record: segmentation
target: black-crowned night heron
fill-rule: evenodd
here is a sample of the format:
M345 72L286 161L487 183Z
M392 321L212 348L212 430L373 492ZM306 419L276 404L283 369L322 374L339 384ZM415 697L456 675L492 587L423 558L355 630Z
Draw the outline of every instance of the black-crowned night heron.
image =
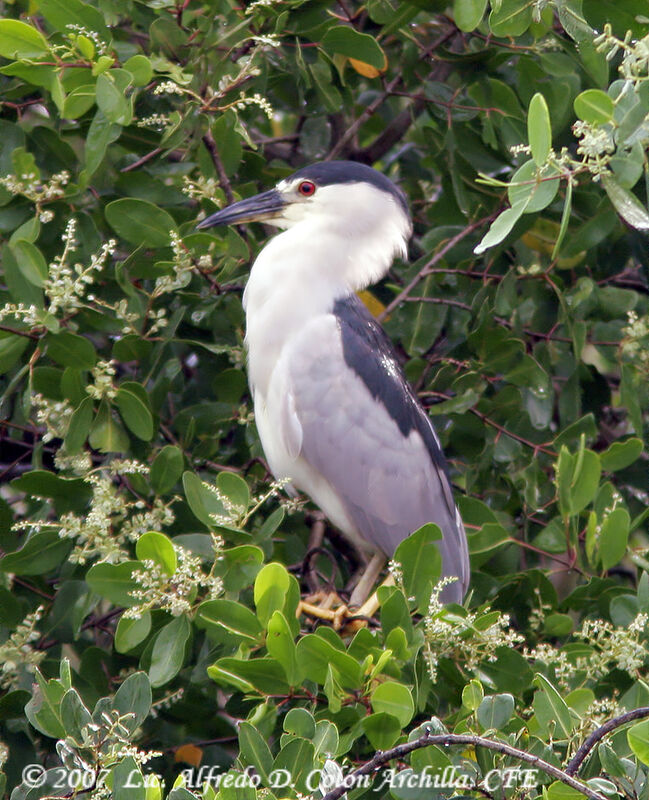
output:
M330 161L308 166L279 182L274 189L233 204L204 219L198 227L261 221L285 230L268 242L253 264L243 298L247 326L248 372L259 436L270 468L277 478L289 478L292 486L307 493L359 552L367 566L350 599L350 606L359 605L370 591L388 557L408 534L432 521L441 527L442 574L459 579L444 590L443 600L461 602L469 582L469 564L465 532L452 495L446 462L432 423L405 378L388 337L356 294L385 275L395 255L405 256L412 225L405 196L386 176L367 166L349 161Z

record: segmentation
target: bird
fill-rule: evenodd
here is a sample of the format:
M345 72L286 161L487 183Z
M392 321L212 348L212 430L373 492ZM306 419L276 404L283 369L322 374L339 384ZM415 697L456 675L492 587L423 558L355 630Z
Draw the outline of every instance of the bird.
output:
M359 554L363 572L349 599L350 610L361 605L376 582L386 562L405 538L428 522L436 523L441 529L442 576L456 578L442 592L442 602L462 602L469 583L469 561L465 531L453 495L446 459L431 420L406 378L390 339L357 294L384 277L396 256L406 258L412 223L405 194L389 177L365 164L351 161L321 161L297 170L270 190L228 205L199 222L198 229L259 221L280 229L265 245L252 265L243 296L246 321L247 368L257 430L272 475L308 495Z

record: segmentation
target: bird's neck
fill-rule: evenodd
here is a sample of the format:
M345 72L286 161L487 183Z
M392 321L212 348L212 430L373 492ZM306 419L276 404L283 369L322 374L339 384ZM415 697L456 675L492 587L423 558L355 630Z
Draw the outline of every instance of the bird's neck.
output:
M395 250L383 248L382 252L362 237L343 240L332 232L303 225L298 225L277 235L263 249L253 265L244 296L246 315L249 379L254 391L265 395L270 377L283 348L292 337L300 335L301 328L318 315L330 313L336 300L365 287L382 276L387 271Z

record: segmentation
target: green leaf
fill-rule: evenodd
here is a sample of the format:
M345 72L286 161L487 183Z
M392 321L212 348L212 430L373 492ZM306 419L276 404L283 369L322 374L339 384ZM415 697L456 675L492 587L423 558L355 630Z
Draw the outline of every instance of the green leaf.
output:
M487 0L454 0L453 16L456 24L459 29L466 32L471 32L479 25L484 15L487 4Z
M532 3L519 0L502 0L498 3L492 3L492 10L488 20L493 35L499 37L519 36L526 32L533 20Z
M480 681L476 679L471 679L470 682L466 684L462 692L462 705L471 711L475 711L480 705L484 697L484 690Z
M155 639L151 655L151 664L148 671L151 686L157 688L166 684L178 674L184 662L186 645L191 633L191 627L187 618L184 614L175 618L161 629Z
M149 634L152 626L151 613L145 610L139 618L128 618L123 615L120 618L115 633L115 650L119 653L126 653L132 650L144 641Z
M250 765L256 768L265 784L271 783L269 776L273 766L273 756L265 740L254 726L243 720L239 726L239 735L240 757L244 765Z
M584 794L560 781L554 781L547 789L545 792L548 800L583 800Z
M12 573L19 575L37 575L49 573L64 561L73 546L70 540L60 538L57 531L44 531L32 534L20 549L6 555L0 559L0 571Z
M314 765L314 748L312 742L299 738L294 738L280 750L273 764L273 768L277 775L290 774L291 786L305 797L310 791L310 782Z
M313 739L316 733L316 725L314 717L307 709L301 708L292 708L286 715L284 719L283 726L284 731L289 734L293 734L308 739Z
M250 504L250 491L247 483L242 477L234 473L225 471L219 473L216 478L216 485L222 495L224 495L233 505L238 507L244 513L247 511Z
M195 623L198 627L207 630L207 635L224 642L232 639L244 641L250 644L259 641L263 632L263 628L256 616L250 609L238 602L221 598L202 602L196 613Z
M632 437L622 442L615 442L611 444L607 450L599 454L602 468L605 472L615 472L626 468L636 461L642 454L644 447L643 441L636 437Z
M75 410L71 417L67 432L64 440L66 452L71 455L77 454L85 442L89 434L94 414L94 401L92 397L86 397Z
M599 541L599 553L603 569L607 570L620 562L626 553L627 546L630 529L630 516L627 510L623 508L615 508L602 520Z
M533 160L529 160L518 169L512 177L508 191L508 195L512 208L523 207L523 213L534 213L542 210L548 206L554 199L558 190L560 180L558 170L552 166L539 169Z
M401 565L403 573L404 587L408 597L414 597L420 613L427 613L430 597L433 586L439 579L441 572L441 557L435 542L442 538L439 526L432 524L427 524L417 530L399 544L393 558Z
M119 138L122 129L120 125L115 124L107 119L101 110L98 110L93 119L88 130L85 140L85 175L87 180L94 174L101 164L105 156L108 146L113 142Z
M76 742L83 743L83 729L87 727L93 721L89 711L83 703L80 696L75 689L69 689L64 695L61 701L60 710L61 720L66 732L66 736L71 736Z
M515 701L512 695L508 693L486 696L481 702L476 713L477 719L481 726L486 730L501 730L510 720L514 712Z
M541 167L546 162L550 152L552 141L552 136L549 111L546 101L543 95L537 92L530 102L527 121L528 139L531 148L532 156L537 167Z
M101 12L88 3L77 0L38 0L38 10L55 29L62 33L68 33L70 20L74 19L76 23L91 31L99 33L108 44L110 40L110 33Z
M112 785L112 796L121 800L146 800L146 791L145 780L140 767L132 756L128 756L118 762L110 771L110 785Z
M167 445L161 449L151 466L150 474L151 486L157 494L164 494L170 491L176 484L182 475L184 464L184 457L182 451L179 447L172 445Z
M32 726L45 735L59 739L65 737L66 733L61 720L60 707L66 688L56 679L45 680L38 669L35 674L37 683L32 690L32 698L25 707L25 714Z
M289 575L285 567L278 563L271 563L264 566L256 576L254 587L254 601L258 618L264 627L274 612L283 610L285 600L289 587Z
M41 33L35 28L19 20L13 19L0 19L0 56L9 59L28 59L35 58L49 52L49 45Z
M16 260L18 267L26 279L31 283L39 287L43 287L48 276L48 267L44 257L39 249L32 243L23 239L19 239L10 245Z
M373 711L378 713L382 712L390 714L398 720L402 728L405 728L409 723L414 715L415 707L411 692L405 685L391 681L379 684L370 696L370 701Z
M48 334L45 340L48 354L53 360L62 365L83 369L91 369L95 366L97 358L95 348L89 339L67 331L56 334Z
M607 175L602 175L602 183L610 200L616 210L629 225L639 230L649 230L649 214L643 204L629 191L623 187L613 178Z
M173 575L176 571L177 567L177 556L173 543L166 535L153 531L144 533L140 536L136 544L136 556L141 561L147 559L152 561L159 566L162 572L169 576Z
M0 254L0 261L2 264L3 276L12 299L16 302L26 305L34 305L36 308L43 309L43 294L42 290L27 279L19 266L15 255L9 244L4 244Z
M266 646L270 655L274 658L283 666L288 681L291 686L296 686L304 679L304 672L297 657L297 652L293 633L285 617L280 611L275 610L268 621L267 628Z
M559 506L563 517L577 514L592 502L598 489L601 472L601 466L599 456L594 452L583 447L584 438L582 434L582 445L578 453L571 455L566 447L562 445L556 467L556 476L559 498Z
M615 107L613 99L604 92L598 89L589 89L580 93L574 100L574 108L575 112L580 119L591 124L598 125L609 121L613 118L613 114Z
M100 404L97 414L89 435L89 443L92 448L105 453L116 452L124 452L128 451L130 444L128 436L122 427L114 419L109 405L107 401L103 400Z
M98 75L96 87L96 101L99 108L110 122L122 125L126 125L130 123L131 113L131 106L121 89L118 87L114 78L109 72Z
M0 332L0 375L10 371L29 344L29 340L27 337Z
M391 713L381 711L364 717L362 722L363 728L368 739L373 748L380 750L389 749L394 745L401 734L402 730L402 726L398 719Z
M247 661L236 658L222 658L207 669L208 675L216 682L237 688L245 692L255 691L265 695L290 694L290 688L286 681L283 668L277 661L271 658L257 658Z
M524 206L521 205L516 207L507 209L498 215L481 241L474 249L474 253L478 255L503 241L510 233L524 212Z
M315 634L307 634L300 639L297 644L297 651L298 661L304 673L312 680L324 685L327 677L327 668L330 664L336 669L341 686L351 689L358 688L362 681L361 665L350 655L336 648L322 637Z
M128 607L135 605L139 602L129 593L142 587L132 578L132 573L137 570L141 570L144 566L138 561L126 561L118 564L112 564L103 562L93 565L86 574L86 581L93 591L109 600L117 606Z
M120 385L115 396L115 403L125 424L139 438L145 441L150 441L154 433L153 417L150 410L148 396L145 389L137 382L125 382Z
M627 739L629 746L637 758L645 765L649 765L649 720L644 720L630 727L627 732Z
M321 41L321 46L324 51L331 54L340 54L367 63L379 70L385 69L386 63L386 57L381 47L373 37L367 34L361 33L349 26L337 25L328 29Z
M123 238L133 244L142 244L149 247L164 247L170 244L170 232L176 230L176 225L170 214L146 200L131 198L121 198L108 204L105 209L106 219L111 227Z
M112 701L112 708L122 714L132 714L126 724L130 731L135 731L149 715L152 701L151 685L147 674L141 670L128 676L119 687Z
M533 681L538 690L535 694L533 702L533 707L537 718L540 724L546 731L553 728L555 738L567 739L572 735L573 723L569 708L559 693L549 680L542 673L537 673Z
M153 69L150 59L143 55L137 54L128 59L123 65L124 69L131 73L134 85L139 86L144 86L150 82L153 75Z

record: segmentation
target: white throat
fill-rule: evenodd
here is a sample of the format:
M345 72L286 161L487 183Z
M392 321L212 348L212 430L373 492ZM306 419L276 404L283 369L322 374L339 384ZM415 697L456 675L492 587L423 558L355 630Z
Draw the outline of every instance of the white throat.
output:
M249 382L254 391L265 395L270 376L285 344L293 336L300 336L300 328L320 314L330 313L337 299L367 287L385 275L396 254L405 255L411 224L406 214L393 197L365 184L348 185L343 193L327 192L328 186L321 189L320 205L308 214L308 207L288 207L280 223L289 227L269 241L253 264L243 300L246 313ZM349 208L340 208L341 195Z

